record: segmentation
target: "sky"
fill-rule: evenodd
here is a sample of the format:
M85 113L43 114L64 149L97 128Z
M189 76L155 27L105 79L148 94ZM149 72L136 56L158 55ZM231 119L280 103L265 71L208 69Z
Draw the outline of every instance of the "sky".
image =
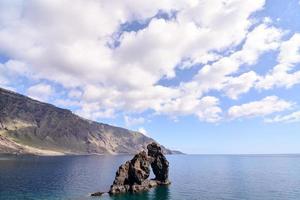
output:
M76 114L85 118L138 131L153 138L165 146L188 153L201 154L258 154L281 153L300 153L300 4L300 0L158 0L146 1L124 0L0 0L0 87L5 88L60 107L69 109Z

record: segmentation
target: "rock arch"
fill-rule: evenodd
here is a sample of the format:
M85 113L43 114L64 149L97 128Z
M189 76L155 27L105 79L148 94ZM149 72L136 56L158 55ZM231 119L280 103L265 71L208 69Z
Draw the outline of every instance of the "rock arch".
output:
M168 179L169 167L169 163L163 153L161 147L157 143L153 142L146 147L149 152L143 151L135 155L132 160L126 162L120 166L116 173L114 181L110 188L109 194L113 195L116 194L128 192L138 192L147 190L158 185L167 185L171 183ZM156 178L150 180L148 179L150 175L150 165Z

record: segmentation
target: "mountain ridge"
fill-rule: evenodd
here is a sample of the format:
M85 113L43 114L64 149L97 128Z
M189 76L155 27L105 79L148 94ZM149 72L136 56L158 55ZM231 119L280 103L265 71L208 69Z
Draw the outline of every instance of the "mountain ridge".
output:
M85 119L75 114L70 110L57 107L51 104L39 101L18 93L6 89L0 88L0 153L11 154L27 154L50 155L61 155L70 154L74 155L91 154L134 154L146 148L147 144L155 141L151 138L146 136L141 133L123 128ZM163 148L165 154L181 153L177 151L172 151L164 147Z

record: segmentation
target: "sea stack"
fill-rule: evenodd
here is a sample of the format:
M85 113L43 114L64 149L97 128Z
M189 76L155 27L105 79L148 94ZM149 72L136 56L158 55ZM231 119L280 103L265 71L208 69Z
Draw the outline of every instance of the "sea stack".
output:
M155 176L155 180L160 182L160 184L169 184L168 176L169 168L169 163L164 155L163 155L161 147L156 143L153 142L147 146L148 151L148 155L151 161L151 167L156 177Z
M116 173L115 179L110 189L109 194L112 195L128 192L138 192L147 190L158 185L166 185L171 183L168 179L169 163L166 158L163 154L161 147L157 143L153 142L147 146L148 153L143 151L135 155L132 160L126 162L120 166ZM155 175L155 179L149 180L150 170L150 165Z

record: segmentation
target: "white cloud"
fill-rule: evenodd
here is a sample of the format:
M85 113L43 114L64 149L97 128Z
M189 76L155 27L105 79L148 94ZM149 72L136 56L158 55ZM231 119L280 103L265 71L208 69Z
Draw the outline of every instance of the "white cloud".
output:
M255 72L251 71L250 72L244 73L241 75L237 77L233 77L229 79L224 87L224 91L227 96L233 99L237 99L240 94L246 93L253 87L255 82L257 81L259 77Z
M254 101L249 103L241 104L243 105L234 106L230 107L228 111L228 116L233 119L237 118L246 117L250 117L265 116L274 113L283 111L289 109L293 106L294 103L280 99L276 96L268 96L258 101Z
M114 118L115 116L115 112L113 109L105 108L102 107L96 102L92 103L81 103L81 108L75 111L75 113L85 118L93 120L97 120L103 118Z
M25 63L15 60L8 60L8 61L4 63L0 63L0 84L9 85L11 85L15 83L17 78L19 75L24 76L29 76L30 72L27 67ZM32 78L34 78L33 76Z
M274 27L270 26L266 24L261 24L253 29L247 36L244 44L241 50L235 52L230 55L219 60L210 65L205 65L198 73L194 78L195 86L200 94L212 90L225 90L225 94L234 99L235 99L241 94L248 91L254 84L257 78L254 72L249 72L238 77L234 77L233 75L238 72L242 66L252 65L256 63L259 57L264 53L278 48L281 36L282 36L282 31ZM240 86L241 81L247 81L247 84L243 86Z
M54 104L60 107L70 107L75 106L77 107L81 105L80 102L72 100L66 99L56 99L54 102Z
M147 28L138 32L123 33L120 47L116 49L116 57L123 65L124 70L122 72L127 74L131 72L139 73L139 77L131 80L130 84L140 86L144 84L152 84L156 82L164 76L171 78L175 75L174 70L176 65L180 63L182 59L187 58L193 63L205 63L216 58L209 52L213 50L221 50L229 47L242 41L246 35L251 22L248 18L252 12L262 8L264 1L246 2L248 1L236 1L224 3L221 1L216 0L207 2L196 2L195 5L185 8L178 13L176 20L153 19ZM124 64L131 66L130 70L124 67ZM272 39L272 34L269 38Z
M54 90L50 85L42 83L41 83L34 85L28 88L26 94L27 92L27 95L35 99L43 101L47 101L49 98L54 92Z
M139 125L145 123L145 118L141 117L138 117L136 118L125 115L124 118L126 128L127 127L129 127Z
M0 63L0 85L5 85L9 83L9 80L7 79L5 66L4 65Z
M76 99L81 98L82 94L82 92L81 91L77 89L72 89L74 90L70 90L68 93L68 97L73 98L78 98Z
M295 33L290 39L282 43L280 48L280 52L278 56L278 63L268 74L263 77L262 76L256 86L259 89L270 89L274 87L285 87L289 88L296 84L300 84L300 70L296 70L296 65L300 63L300 33Z
M300 120L300 111L296 111L286 115L279 115L272 118L267 119L264 121L270 123L281 122L291 123L294 122L299 122Z
M6 66L7 70L17 75L30 76L32 76L33 73L30 72L30 70L24 62L21 62L17 60L9 60L5 63L5 68Z
M188 95L186 96L171 100L162 105L157 109L159 114L167 114L173 117L184 115L195 115L200 119L198 120L209 122L216 122L220 120L221 118L220 113L221 115L222 110L219 106L219 99L215 97L211 96L206 96L202 98L196 98L196 97L192 95Z
M149 136L148 132L144 129L146 128L141 127L138 129L138 133L139 132L145 135L145 136Z
M217 90L223 92L232 99L236 99L242 94L248 92L256 82L258 77L252 70L241 74L240 70L243 66L255 64L260 56L264 53L278 48L282 31L269 25L271 21L266 19L262 24L258 25L252 30L254 23L250 16L264 6L265 0L247 1L241 0L227 1L217 0L205 1L183 0L168 0L140 1L126 0L118 1L48 0L43 1L25 1L14 6L1 3L3 9L14 10L0 15L0 51L9 56L12 60L8 62L12 66L5 68L20 76L25 76L31 79L46 79L57 84L61 84L68 91L68 98L73 100L58 100L56 104L65 105L77 105L81 107L75 112L87 118L94 119L112 117L119 111L141 112L151 110L158 114L164 114L172 116L189 115L196 115L201 121L215 122L221 119L222 110L218 98L207 94L212 90ZM167 86L159 85L159 81L176 77L175 68L186 69L190 68L195 64L201 64L205 65L192 80L182 83L178 86ZM122 32L121 25L136 20L144 23L160 11L170 13L176 11L176 17L169 20L153 17L143 30ZM120 44L112 48L108 44L115 43L117 39ZM241 51L234 50L238 45L242 45ZM233 52L226 57L222 57L223 53Z

